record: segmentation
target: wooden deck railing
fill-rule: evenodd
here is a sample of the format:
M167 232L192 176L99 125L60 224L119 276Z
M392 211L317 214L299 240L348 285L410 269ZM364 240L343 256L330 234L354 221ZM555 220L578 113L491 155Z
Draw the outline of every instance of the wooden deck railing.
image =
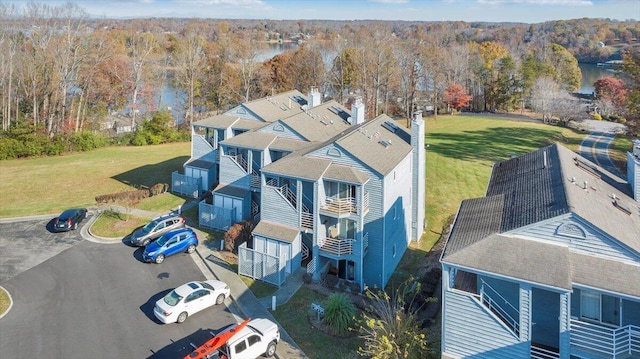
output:
M354 239L339 239L327 237L321 240L320 246L320 250L336 255L341 256L345 255L349 255L353 253L353 245L355 241Z

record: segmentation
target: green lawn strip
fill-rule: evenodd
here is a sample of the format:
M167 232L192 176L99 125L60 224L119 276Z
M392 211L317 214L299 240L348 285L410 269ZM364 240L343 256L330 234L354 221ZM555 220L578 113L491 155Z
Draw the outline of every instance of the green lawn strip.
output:
M627 159L627 152L632 151L633 144L629 138L623 135L619 135L614 138L611 144L609 150L609 155L614 164L623 175L627 175L627 165L626 167Z
M254 294L258 298L268 297L272 295L277 291L278 287L268 284L264 282L260 281L241 275L240 278Z
M163 213L176 208L181 205L185 204L185 199L181 197L168 192L147 198L141 201L135 205L135 208L148 211Z
M153 146L127 147L109 147L87 152L59 156L29 159L0 161L0 197L2 201L0 208L0 217L13 217L43 214L56 214L67 208L76 207L88 207L96 205L95 196L132 190L133 186L144 185L149 187L157 183L170 183L172 172L179 170L189 157L191 143L185 142Z
M277 307L273 314L276 319L300 347L309 358L354 358L358 357L356 354L358 347L363 345L363 340L356 336L348 338L338 338L327 334L316 328L311 324L309 319L311 303L321 304L326 298L326 297L303 286L296 293L286 304Z
M0 316L5 313L8 309L10 305L10 301L9 296L7 292L1 288L0 289Z
M149 222L149 218L136 217L129 214L110 211L104 211L98 218L91 227L91 233L97 236L111 238L124 237L132 233L135 229L144 225Z

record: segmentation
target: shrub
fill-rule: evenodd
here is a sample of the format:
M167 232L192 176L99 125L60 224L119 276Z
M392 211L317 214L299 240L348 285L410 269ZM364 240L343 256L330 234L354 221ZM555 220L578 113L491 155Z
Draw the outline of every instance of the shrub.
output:
M109 203L127 201L138 201L150 196L149 190L145 189L140 189L138 190L121 192L96 196L95 199L97 203Z
M169 185L165 183L158 183L154 185L149 189L149 191L151 196L159 195L168 191Z
M602 116L600 114L596 113L592 113L591 115L590 113L591 118L594 120L600 121L602 120Z
M251 235L252 225L250 221L242 221L231 226L224 234L225 249L234 253L237 253L237 247L243 243L247 242L251 239Z
M355 307L348 297L348 296L343 293L333 293L327 298L323 304L324 310L324 314L323 321L329 326L339 333L345 333L349 331L352 323L354 323Z

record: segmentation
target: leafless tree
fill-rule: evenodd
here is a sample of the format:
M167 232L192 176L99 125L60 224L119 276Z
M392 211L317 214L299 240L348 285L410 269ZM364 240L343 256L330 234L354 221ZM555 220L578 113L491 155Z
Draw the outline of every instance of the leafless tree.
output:
M191 27L187 29L186 38L178 44L175 56L176 74L177 83L186 88L187 96L187 113L185 117L186 124L189 125L194 121L194 106L196 94L196 87L204 74L206 58L204 50L205 40L197 27Z
M150 55L158 47L157 40L153 34L143 33L135 33L128 39L126 44L131 66L131 76L129 80L131 91L130 109L131 117L131 125L133 129L137 126L136 117L139 110L138 102L140 93L144 82L144 77L147 63L150 59Z
M544 123L550 120L552 115L552 104L555 98L557 98L560 91L558 84L553 79L546 77L541 77L535 80L531 93L531 98L529 99L529 103L533 111L542 114L542 118Z

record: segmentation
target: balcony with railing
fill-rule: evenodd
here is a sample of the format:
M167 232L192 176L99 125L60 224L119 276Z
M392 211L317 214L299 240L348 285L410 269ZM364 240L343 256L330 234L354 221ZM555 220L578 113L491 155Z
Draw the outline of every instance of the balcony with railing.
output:
M575 352L576 354L589 355L595 358L635 358L640 356L640 326L630 325L615 327L589 322L577 319L571 319L570 333L572 354Z
M261 185L261 180L260 173L254 169L252 169L250 184L251 188L254 189L259 189Z
M344 256L352 254L355 241L354 239L342 239L326 237L319 240L320 250L321 252L325 252L337 256Z
M320 207L321 213L340 217L354 214L358 214L358 202L356 197L341 197L336 195L334 196L329 196L325 198ZM369 194L368 192L364 194L362 205L362 210L365 214L369 208Z

